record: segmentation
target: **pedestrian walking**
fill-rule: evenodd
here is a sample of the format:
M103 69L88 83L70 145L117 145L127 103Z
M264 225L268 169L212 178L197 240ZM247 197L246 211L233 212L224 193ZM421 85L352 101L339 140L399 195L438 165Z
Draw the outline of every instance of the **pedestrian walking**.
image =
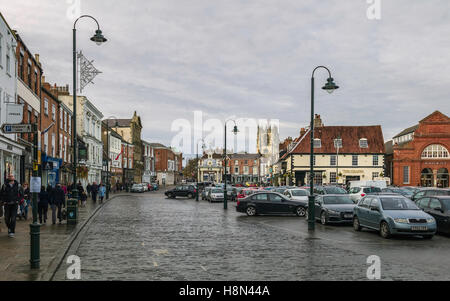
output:
M86 206L87 194L83 191L80 196L81 204L82 207L85 207Z
M24 183L23 187L24 193L23 201L21 206L21 210L22 216L25 220L27 220L29 208L31 203L31 196L30 189L28 185L28 183Z
M99 189L99 195L100 203L102 203L106 193L106 189L104 184L102 183L101 182Z
M47 216L49 201L49 191L51 188L50 184L47 188L47 190L43 185L41 188L41 192L39 193L38 208L39 221L42 225L43 220L45 224L47 220Z
M20 185L15 179L13 175L8 175L6 183L2 185L2 188L0 194L1 200L4 206L4 210L5 222L8 229L8 236L12 238L15 234L16 218L18 209L18 205L19 201L23 199L23 189Z
M89 196L90 198L91 194L91 186L89 182L86 187L87 196Z
M62 189L60 184L57 184L56 188L52 190L50 197L50 203L52 211L52 224L56 224L56 218L60 219L59 220L59 224L63 223L62 222L62 207L65 207L65 195L63 190Z
M91 193L93 202L96 203L98 191L99 188L96 182L94 181L92 186L91 187Z

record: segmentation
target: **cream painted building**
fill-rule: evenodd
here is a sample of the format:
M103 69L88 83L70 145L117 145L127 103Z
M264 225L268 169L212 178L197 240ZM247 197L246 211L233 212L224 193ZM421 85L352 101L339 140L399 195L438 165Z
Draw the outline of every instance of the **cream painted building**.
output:
M223 155L214 151L206 151L203 156L199 159L198 176L199 181L204 182L208 182L221 183L223 178L223 165L222 158L223 160Z
M381 126L324 126L320 120L315 127L314 140L314 185L334 184L338 183L345 184L353 180L373 180L383 176L384 166L384 141ZM290 150L281 157L279 164L280 170L279 174L280 184L301 186L308 185L309 181L310 159L310 132L308 131L298 138Z

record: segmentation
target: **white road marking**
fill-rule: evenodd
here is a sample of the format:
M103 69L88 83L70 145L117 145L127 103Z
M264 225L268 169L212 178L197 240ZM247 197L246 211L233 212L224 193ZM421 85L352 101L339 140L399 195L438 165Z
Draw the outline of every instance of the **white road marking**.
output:
M200 265L201 268L206 272L207 272L207 270L204 266Z

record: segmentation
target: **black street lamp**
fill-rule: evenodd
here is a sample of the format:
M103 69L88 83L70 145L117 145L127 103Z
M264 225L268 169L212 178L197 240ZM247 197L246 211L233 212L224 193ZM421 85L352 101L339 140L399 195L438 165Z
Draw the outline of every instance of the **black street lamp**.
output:
M73 183L72 198L78 199L77 180L76 170L77 166L77 150L78 152L77 143L77 127L76 123L77 117L76 107L77 101L76 96L77 92L76 79L76 55L77 57L76 48L76 25L78 21L82 18L87 17L93 19L96 23L98 27L94 35L90 40L94 42L98 45L100 45L108 40L103 36L103 35L98 22L95 18L89 15L83 15L75 20L73 28L73 134L72 136L74 153L73 156Z
M310 194L308 204L308 230L315 230L315 208L314 183L314 74L317 69L322 68L327 69L329 76L327 82L322 88L331 94L335 90L339 88L334 82L330 71L327 67L323 66L318 66L313 70L311 80L311 112L310 135L310 175L309 173L310 181Z
M237 135L238 131L239 133L235 120L229 119L226 122L225 120L224 133L225 137L223 138L225 139L224 142L224 209L227 210L227 152L226 145L227 137L227 133L226 126L228 121L232 121L234 122L234 126L233 131L234 135Z
M199 140L197 143L197 147L196 164L197 166L196 171L197 175L196 176L197 182L197 186L196 201L199 201L199 157L198 144ZM202 145L202 150L204 150L204 139L201 139ZM203 155L203 152L202 153Z

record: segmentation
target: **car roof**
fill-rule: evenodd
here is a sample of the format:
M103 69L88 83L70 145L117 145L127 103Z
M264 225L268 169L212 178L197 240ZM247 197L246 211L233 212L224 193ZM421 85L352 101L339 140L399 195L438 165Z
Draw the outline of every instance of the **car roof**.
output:
M341 197L342 196L346 196L350 197L350 195L348 194L326 194L324 195L319 195L317 196L324 197L322 196L330 197L337 196Z

